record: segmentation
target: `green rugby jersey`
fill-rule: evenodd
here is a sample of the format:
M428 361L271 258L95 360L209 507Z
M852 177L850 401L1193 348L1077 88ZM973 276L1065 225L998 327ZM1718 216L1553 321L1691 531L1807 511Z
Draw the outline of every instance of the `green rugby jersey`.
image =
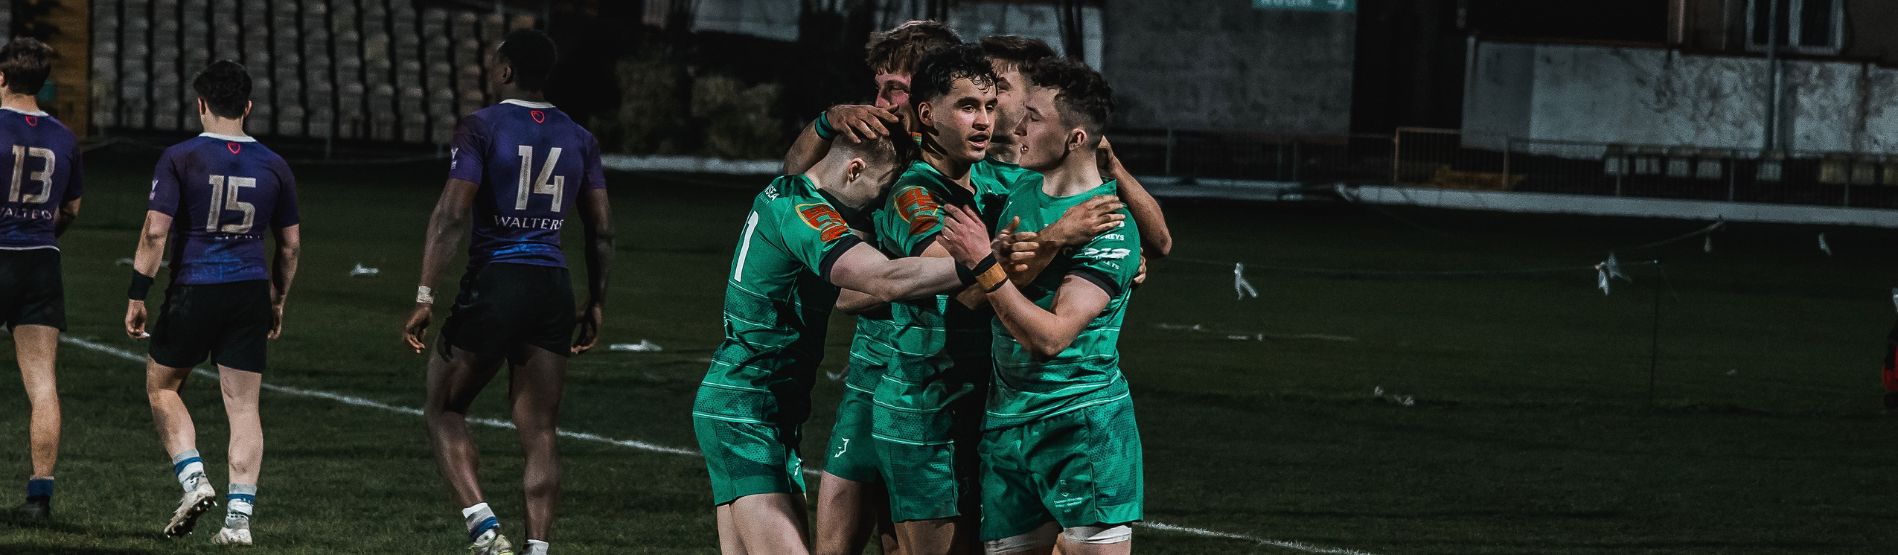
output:
M971 167L970 176L973 192L955 183L926 162L917 160L896 180L882 209L872 216L880 249L897 256L920 256L941 230L939 207L945 203L973 209L992 225L1010 190L1022 183L1040 184L1039 174L1015 166L981 161ZM891 303L890 344L895 352L885 376L911 384L928 383L958 360L983 360L990 352L989 309L972 310L959 304L951 293ZM909 399L919 408L932 409L946 400Z
M1128 398L1128 387L1120 372L1117 343L1133 280L1137 274L1141 252L1139 232L1130 215L1123 225L1094 237L1088 244L1058 256L1030 285L1021 288L1023 294L1042 309L1050 309L1060 285L1071 274L1101 286L1111 298L1102 312L1090 321L1068 347L1052 359L1038 360L1009 334L998 318L992 322L994 371L984 428L991 430L1005 428L1074 410ZM1017 188L999 214L1003 222L1019 216L1022 231L1038 231L1055 222L1069 208L1095 196L1116 194L1117 184L1111 181L1084 193L1062 198L1049 197L1040 186Z
M868 394L874 394L894 353L894 347L890 345L890 336L893 325L889 308L885 307L858 315L849 352L850 359L844 382L846 387Z
M800 422L809 414L809 393L822 356L827 320L839 292L827 280L831 263L862 240L850 233L843 206L802 176L780 176L755 197L730 268L723 311L725 337L717 349L694 404L693 416L741 422Z

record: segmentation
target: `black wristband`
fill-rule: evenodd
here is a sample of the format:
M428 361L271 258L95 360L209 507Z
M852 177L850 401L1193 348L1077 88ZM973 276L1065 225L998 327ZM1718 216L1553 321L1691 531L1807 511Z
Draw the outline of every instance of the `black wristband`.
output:
M814 122L814 130L816 134L821 140L828 141L832 140L838 133L828 120L828 110L819 113L820 114Z
M146 299L155 281L154 277L146 276L134 270L131 283L128 289L128 299L133 300L142 301Z
M997 260L992 253L982 260L972 269L966 268L959 263L955 265L957 275L962 285L966 286L971 285L977 282L977 277L981 274L997 264Z

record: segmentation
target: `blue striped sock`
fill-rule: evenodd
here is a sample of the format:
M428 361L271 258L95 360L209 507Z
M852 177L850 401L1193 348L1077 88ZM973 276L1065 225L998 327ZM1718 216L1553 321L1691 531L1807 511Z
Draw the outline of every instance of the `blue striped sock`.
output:
M468 528L470 541L477 541L485 532L499 529L499 523L487 503L480 503L460 511Z
M29 479L27 483L27 497L28 501L35 501L48 500L52 497L54 490L54 481L53 477L47 476L36 476Z
M197 450L189 450L172 456L173 468L174 472L183 490L189 492L195 489L198 481L204 478L204 466Z
M247 529L253 514L257 488L255 484L230 483L227 497L227 511L225 527L235 529Z

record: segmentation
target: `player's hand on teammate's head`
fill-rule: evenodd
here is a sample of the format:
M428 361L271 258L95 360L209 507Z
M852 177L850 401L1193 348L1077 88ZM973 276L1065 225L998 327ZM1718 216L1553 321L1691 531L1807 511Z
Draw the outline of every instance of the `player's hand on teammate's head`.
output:
M136 340L144 340L150 337L146 330L147 314L145 303L139 300L132 300L128 302L128 307L125 319L125 328L128 336Z
M938 239L957 261L968 267L972 268L994 253L985 224L971 211L952 204L945 204L940 208L944 226Z
M600 305L590 303L588 307L581 310L576 316L577 335L571 347L571 354L577 355L585 353L594 347L597 343L600 331L603 326L603 309Z
M403 338L408 348L418 354L422 353L426 346L424 341L427 329L430 324L432 305L418 304L404 325Z
M831 108L826 116L832 127L839 131L840 135L852 143L859 143L881 139L887 134L888 124L901 123L901 119L890 111L870 105L838 105Z

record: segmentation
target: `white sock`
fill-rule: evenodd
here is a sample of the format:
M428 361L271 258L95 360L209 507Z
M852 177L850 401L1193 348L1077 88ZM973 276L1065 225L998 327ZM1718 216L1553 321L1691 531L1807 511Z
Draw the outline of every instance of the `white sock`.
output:
M498 534L499 523L487 503L483 502L463 509L461 511L471 541L477 542L483 540L490 533Z
M526 541L526 549L522 555L548 555L549 543L544 541L531 539Z
M176 477L184 492L190 492L195 490L200 480L204 479L204 468L199 452L195 450L188 450L172 457L173 466Z
M230 483L227 495L227 512L225 527L235 529L248 529L252 517L257 489L256 484L248 484Z

